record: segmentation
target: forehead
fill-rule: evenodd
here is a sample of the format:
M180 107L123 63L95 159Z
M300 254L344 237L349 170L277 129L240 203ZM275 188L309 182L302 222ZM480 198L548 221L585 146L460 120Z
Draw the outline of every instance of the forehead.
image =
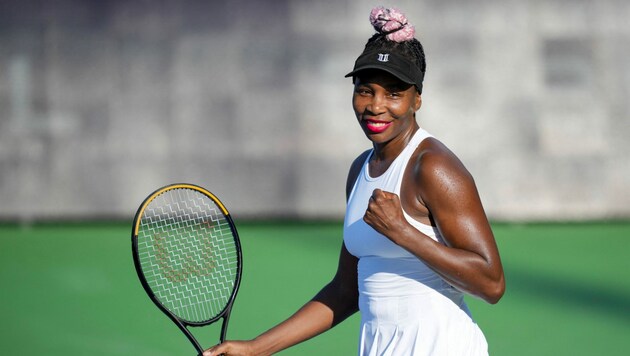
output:
M374 69L366 69L356 74L354 85L376 84L385 88L394 88L398 90L406 90L414 86L401 80L388 72L382 70Z

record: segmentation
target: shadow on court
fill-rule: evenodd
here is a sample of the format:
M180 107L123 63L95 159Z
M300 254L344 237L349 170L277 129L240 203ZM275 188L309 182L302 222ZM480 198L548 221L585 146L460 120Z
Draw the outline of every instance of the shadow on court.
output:
M545 275L538 273L529 273L526 269L505 267L510 293L531 297L564 305L568 309L590 310L597 313L604 314L608 317L617 319L630 324L630 294L610 289L606 289L578 280L568 280L564 278L559 278L551 274Z

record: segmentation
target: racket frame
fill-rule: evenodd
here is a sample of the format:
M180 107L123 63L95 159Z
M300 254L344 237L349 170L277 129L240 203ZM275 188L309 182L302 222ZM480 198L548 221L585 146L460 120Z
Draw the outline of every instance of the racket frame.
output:
M135 215L132 227L132 251L135 268L141 283L145 291L156 306L172 320L185 335L193 345L197 351L199 355L202 355L203 349L188 327L198 327L211 324L222 318L223 320L221 328L220 339L221 344L225 339L232 307L240 286L242 271L242 254L240 240L234 223L229 212L221 201L211 192L200 186L188 183L173 183L157 189L153 192L142 202ZM237 271L234 286L230 297L223 310L214 317L208 320L200 322L192 322L181 319L162 304L156 297L143 274L138 251L138 232L140 227L141 219L147 206L156 198L167 191L176 189L189 189L197 191L205 195L213 201L220 209L227 221L231 230L235 243L237 255Z

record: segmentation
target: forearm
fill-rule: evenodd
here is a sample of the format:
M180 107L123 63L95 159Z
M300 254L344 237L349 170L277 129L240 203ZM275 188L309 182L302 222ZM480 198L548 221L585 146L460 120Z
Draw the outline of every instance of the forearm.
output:
M270 355L309 339L329 329L333 326L334 314L332 310L324 304L318 301L309 301L293 315L283 322L252 340L256 355Z
M356 275L357 259L348 253L344 245L342 245L339 261L338 271L332 281L322 288L318 294L295 313L291 317L252 340L244 341L227 341L211 348L203 354L208 356L227 355L270 355L309 339L331 328L358 310L358 296Z
M500 266L496 266L497 262L479 253L453 246L444 245L428 237L409 225L409 228L403 230L397 238L399 245L417 257L455 288L467 293L485 300L490 303L495 303L501 297L504 286L503 275Z
M301 308L288 319L252 340L257 355L270 355L318 335L328 330L347 318L358 310L358 293L355 279L352 284L338 276L327 285L310 301Z

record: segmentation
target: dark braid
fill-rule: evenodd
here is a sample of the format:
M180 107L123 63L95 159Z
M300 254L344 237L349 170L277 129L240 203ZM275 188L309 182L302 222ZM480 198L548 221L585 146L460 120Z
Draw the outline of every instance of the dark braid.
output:
M376 33L368 41L365 46L364 53L373 50L388 50L397 52L417 65L424 74L426 71L426 62L424 50L422 44L417 39L413 38L412 40L400 42L391 41L386 38L384 34Z

